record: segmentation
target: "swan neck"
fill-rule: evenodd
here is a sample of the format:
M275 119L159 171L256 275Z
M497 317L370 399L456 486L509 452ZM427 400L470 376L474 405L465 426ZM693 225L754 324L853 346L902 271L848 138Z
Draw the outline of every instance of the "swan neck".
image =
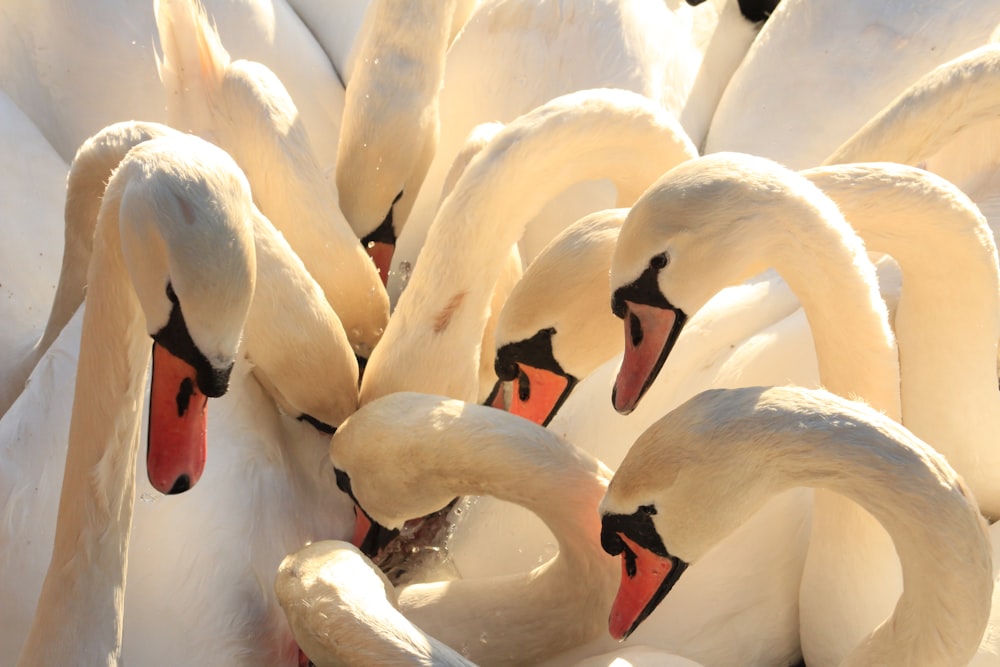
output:
M115 219L99 222L89 278L88 301L84 319L66 462L51 562L44 582L37 612L18 665L53 664L118 664L121 649L125 575L135 489L135 472L143 397L150 345L138 302L130 286L120 247L117 216L108 216Z

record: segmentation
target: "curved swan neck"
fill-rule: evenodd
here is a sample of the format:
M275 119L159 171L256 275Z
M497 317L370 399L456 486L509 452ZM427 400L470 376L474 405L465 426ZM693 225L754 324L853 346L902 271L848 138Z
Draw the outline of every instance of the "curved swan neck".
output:
M668 549L682 558L696 559L775 493L794 486L812 486L848 497L876 517L892 537L903 570L904 590L891 617L849 654L842 664L966 665L976 652L990 615L992 590L991 550L985 524L964 484L944 458L897 423L867 407L817 389L750 387L703 392L656 423L636 442L613 480L604 506L630 510L653 499L661 515L653 520ZM688 515L700 518L696 524L682 525Z
M620 91L602 91L560 97L511 123L469 164L436 216L407 289L400 298L385 334L386 343L372 356L362 386L362 403L399 390L427 391L466 400L476 400L480 342L492 290L510 247L520 238L527 223L553 195L580 180L610 177L621 188L632 191L651 183L666 169L697 154L675 119L637 95ZM548 175L540 185L538 174Z
M869 121L824 161L824 165L882 160L908 164L914 164L934 153L963 127L996 117L1000 103L992 94L1000 82L1000 46L991 43L942 65L925 75Z
M98 223L88 281L87 307L85 311L64 478L51 563L41 593L36 617L20 658L19 665L84 663L98 665L118 665L121 651L125 573L134 497L141 404L135 397L143 394L150 347L138 301L131 289L120 289L129 280L120 248L117 215ZM88 574L77 576L81 562ZM97 387L117 387L115 391L101 391ZM123 350L125 354L107 354L112 350ZM114 207L110 201L105 205L110 212Z
M880 295L875 271L860 240L843 218L789 211L791 215L783 218L794 238L794 243L786 246L780 240L772 247L776 252L770 264L779 272L799 298L809 323L816 348L820 377L825 387L841 396L860 396L871 405L898 419L900 413L899 402L898 365L893 335L889 325L887 309ZM853 359L849 365L843 362L844 357Z
M902 418L907 427L944 454L975 491L982 508L989 515L1000 514L1000 497L994 485L1000 459L984 437L988 427L970 428L968 415L977 414L976 423L1000 424L1000 405L994 364L1000 330L1000 271L992 232L979 210L959 189L943 179L919 169L885 163L820 168L803 173L835 200L872 250L889 253L899 264L903 279L903 292L896 310L895 326L900 355ZM877 196L877 207L870 203Z

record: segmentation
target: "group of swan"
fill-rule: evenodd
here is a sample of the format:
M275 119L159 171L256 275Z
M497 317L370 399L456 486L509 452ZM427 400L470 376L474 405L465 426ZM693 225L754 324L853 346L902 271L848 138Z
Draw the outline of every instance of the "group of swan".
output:
M537 512L558 544L558 554L530 573L383 588L389 606L356 611L412 647L425 643L444 661L599 663L615 659L604 633L620 566L600 549L598 503L616 464L645 426L704 386L797 381L866 400L941 450L966 479L987 516L998 515L988 431L996 419L997 270L992 235L973 203L949 184L911 168L868 165L823 168L796 174L764 160L730 153L701 157L675 117L724 146L725 114L708 131L706 104L739 61L740 47L717 53L725 78L660 80L667 57L612 47L644 64L636 92L601 90L547 98L590 81L622 85L613 75L575 65L577 78L555 67L528 85L511 54L536 63L524 30L510 43L495 36L519 21L532 30L579 30L558 47L595 39L573 3L528 11L525 2L372 3L365 35L397 52L384 63L363 48L353 75L327 30L316 34L342 81L351 77L343 128L353 122L337 172L348 228L327 182L340 120L314 134L316 116L264 66L231 58L202 12L176 0L154 4L162 55L155 58L172 124L216 142L233 156L155 123L112 126L90 141L112 150L90 169L81 150L66 209L66 255L50 327L26 320L16 336L41 343L21 355L0 429L10 516L5 559L47 549L45 519L55 496L25 482L17 467L49 470L67 453L52 562L20 662L116 662L124 654L271 664L291 660L296 650L266 579L283 555L306 540L346 537L349 499L334 487L323 432L339 425L330 454L366 513L390 526L439 509L460 494L493 494ZM870 515L833 493L796 489L765 503L758 488L752 510L717 515L726 528L675 551L693 565L643 625L612 626L653 648L629 652L665 665L665 650L711 664L794 661L801 641L809 664L836 664L885 616L902 590L901 606L930 604L940 593L914 587L909 558ZM498 345L532 339L526 354L554 363L556 382L523 366L508 402L524 404L521 392L551 390L550 431L470 402L484 398L493 325L505 288L493 288L505 265L519 274L518 242L530 259L555 227L525 245L524 232L554 194L590 178L612 180L621 209L598 214L558 238L552 247L590 247L571 235L601 229L601 266L610 267L618 325L608 312L607 267L603 287L579 287L617 330L617 345L574 354L571 322L536 330L514 311L498 321ZM199 486L180 498L158 499L134 473L148 346L140 311L151 335L190 333L181 347L198 370L180 383L217 395L232 368L231 393L211 405L223 418L208 427L209 459ZM228 275L240 297L195 292L189 274L203 269L176 224L238 213L243 267ZM431 64L426 80L413 78L420 125L397 156L382 163L401 131L379 133L386 116L361 114L378 97L379 71L397 76L398 58ZM372 225L420 221L407 232L421 244L421 257L389 320L388 299L357 238L377 243ZM824 394L778 389L764 394L765 412L814 410L823 420L851 415L918 457L952 487L954 475L906 431ZM65 451L22 429L46 404L47 375L74 372L59 360L74 335L82 335L69 448ZM939 310L952 268L924 276L925 245L899 243L906 215L942 246L961 228L961 267L974 267L977 290ZM296 589L303 576L285 563L276 592L301 644L319 665L331 647L299 633L318 619L309 610L314 589L333 590L334 570ZM690 7L607 1L616 22L604 35L693 20ZM896 337L864 247L844 218L872 248L895 256L906 286L895 310ZM701 396L668 420L701 419L707 401L720 421L758 395L724 392ZM976 618L962 616L954 650L971 657L989 610L989 588L978 578ZM463 574L481 567L483 544L468 546L470 521L483 505L473 505L451 539L452 557ZM26 51L0 74L33 110L53 89L30 86ZM92 354L131 349L130 362L112 367L128 390L105 396ZM3 29L23 46L36 38L47 6L16 11ZM158 478L153 429L150 470L160 490L183 490L198 480L200 460ZM451 160L482 108L506 109L453 167ZM790 30L754 43L736 75L746 82ZM505 97L476 93L487 61L515 80ZM712 44L687 44L688 23L670 68L709 62ZM424 10L437 29L420 39L389 20ZM967 527L958 539L993 585L988 551ZM614 407L629 414L587 432L606 413L624 322L625 353L614 389ZM609 493L603 508L622 516L663 501L655 494L633 506ZM755 225L765 210L794 234L777 241ZM826 10L786 0L772 18L813 16ZM319 385L302 351L318 346L328 375ZM541 261L527 265L525 281L561 282ZM524 556L531 559L546 538L526 523ZM105 294L128 297L131 310L117 321ZM737 284L775 266L792 289L773 279ZM720 33L738 5L715 2ZM206 624L185 616L191 603L219 619ZM950 24L957 50L979 37ZM952 367L942 363L944 341L964 352ZM645 545L617 536L629 563ZM161 189L170 191L167 204L139 217ZM4 584L22 598L33 579L29 567L23 581ZM176 558L160 551L170 543L198 544ZM366 570L358 554L334 545L338 557ZM988 327L969 332L969 313L987 314ZM86 310L72 320L89 266ZM991 46L970 58L993 71ZM218 507L231 526L196 517ZM359 391L357 356L371 359ZM122 217L121 250L108 225ZM4 652L17 651L23 634L6 638ZM301 15L330 15L302 0ZM56 138L63 125L50 117L43 125ZM535 444L530 454L509 442L516 437ZM975 404L980 426L960 415ZM601 443L601 429L628 425ZM127 153L105 194L102 183ZM198 588L210 576L216 600ZM576 619L570 624L551 618L555 609ZM728 586L729 599L703 592ZM158 637L157 617L172 620ZM421 437L436 441L410 453ZM470 454L462 439L483 445Z

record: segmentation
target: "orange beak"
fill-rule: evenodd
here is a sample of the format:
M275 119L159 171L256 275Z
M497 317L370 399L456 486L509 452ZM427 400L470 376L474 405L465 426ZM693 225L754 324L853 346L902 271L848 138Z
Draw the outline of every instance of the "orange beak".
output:
M193 487L201 477L206 462L207 418L207 397L198 389L195 368L154 342L149 417L147 455L147 471L150 482L159 491L166 494L180 493Z
M613 406L620 414L628 414L633 411L641 398L657 376L683 326L685 319L682 312L673 309L630 302L626 302L624 318L625 338L625 349L622 363L615 384L612 396Z

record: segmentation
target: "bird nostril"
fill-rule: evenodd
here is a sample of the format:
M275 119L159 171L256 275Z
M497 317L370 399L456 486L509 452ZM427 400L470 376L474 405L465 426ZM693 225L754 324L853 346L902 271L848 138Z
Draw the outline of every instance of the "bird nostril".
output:
M643 339L643 332L641 322L635 314L629 313L629 332L632 346L637 347L640 345Z

